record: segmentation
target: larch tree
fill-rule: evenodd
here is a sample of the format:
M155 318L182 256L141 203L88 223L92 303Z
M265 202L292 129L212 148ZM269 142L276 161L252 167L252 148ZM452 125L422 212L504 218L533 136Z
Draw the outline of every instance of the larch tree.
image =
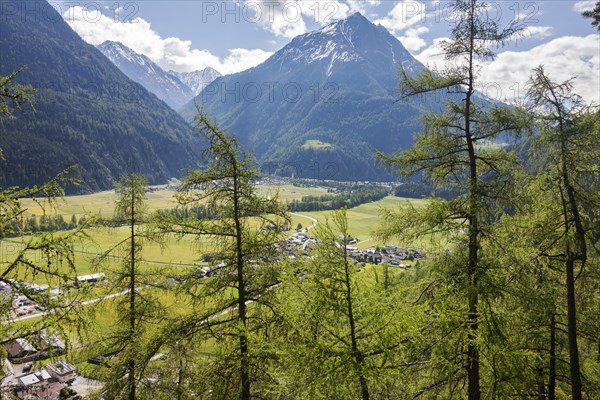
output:
M401 377L408 366L427 363L409 361L405 347L418 340L418 307L409 307L403 302L401 285L396 280L382 283L377 269L367 268L363 272L350 256L349 243L350 234L345 209L331 212L330 219L314 228L314 236L317 244L307 257L290 262L280 288L277 307L280 318L275 341L279 356L276 366L279 384L274 385L275 398L301 399L358 398L364 400L390 398L406 398L409 393Z
M498 272L497 285L502 287L503 296L499 299L496 310L503 317L498 319L504 324L503 335L505 344L516 356L510 357L505 354L498 366L506 383L501 395L506 396L517 394L523 397L551 399L561 398L562 388L559 381L560 377L568 375L568 364L564 362L561 350L566 347L566 341L561 332L566 313L561 294L561 287L557 284L561 279L561 275L543 255L555 238L553 228L556 224L556 197L549 195L543 163L532 153L527 165L537 165L542 170L522 175L518 181L519 187L515 201L516 205L512 213L503 215L495 227L494 255L503 269Z
M420 230L419 226L428 226L431 231L444 230L452 233L454 247L439 257L447 262L446 278L459 283L459 291L463 297L465 309L464 322L465 331L460 340L465 349L462 364L466 373L467 395L470 400L481 399L481 354L482 344L481 324L486 318L480 303L485 292L486 273L494 263L486 257L484 243L491 230L491 225L498 213L510 200L511 172L517 164L515 155L498 143L514 132L526 128L530 123L519 110L486 100L477 91L480 84L478 77L479 63L494 57L491 47L500 46L515 38L522 29L515 20L502 29L499 21L490 19L487 4L477 0L455 0L452 5L454 23L450 40L442 42L441 47L448 66L442 71L427 70L419 76L411 76L402 69L400 88L403 96L448 93L441 113L431 112L424 115L423 132L418 134L412 148L394 155L378 154L383 162L407 177L420 173L439 187L450 187L459 195L451 201L437 200L429 205L427 210L413 215L388 213L385 218L392 229L382 229L383 237L403 233L399 230ZM461 374L449 368L449 374L455 377Z
M147 268L142 269L143 243L150 240L156 241L157 237L142 224L148 222L145 188L147 187L146 178L137 174L124 175L115 185L115 190L118 195L113 218L107 221L111 227L127 230L125 237L104 251L96 260L96 266L104 265L108 278L112 281L111 292L123 294L114 299L118 318L108 338L102 338L104 344L109 352L116 354L116 362L109 368L102 394L111 398L133 400L138 398L138 388L143 382L144 365L141 361L144 347L145 334L150 324L155 324L162 319L161 304L149 287L157 282L157 274ZM97 352L99 346L93 346Z
M597 248L597 230L595 221L600 209L600 197L593 187L599 182L598 160L600 156L600 130L597 122L598 110L585 105L580 97L572 93L572 81L557 83L552 81L541 66L536 68L528 86L528 95L531 108L536 114L539 127L538 148L547 155L542 175L545 179L545 192L555 200L554 214L555 222L544 229L551 229L546 236L545 250L539 255L546 258L552 267L562 263L566 290L567 325L571 391L571 397L576 400L583 398L583 387L580 360L577 306L578 298L576 282L580 278L585 278L591 257L591 253Z
M211 260L208 266L198 265L198 269L178 278L182 283L179 288L193 299L192 312L174 321L154 343L154 352L169 343L182 342L189 339L214 341L216 357L204 361L211 363L213 379L200 389L227 398L238 397L242 400L248 400L260 389L261 381L270 379L264 376L261 364L261 347L270 312L269 298L278 284L278 252L275 244L282 239L279 229L267 229L273 226L280 227L290 222L287 208L279 202L277 196L262 195L256 188L260 173L252 156L241 149L237 140L219 127L198 108L194 125L207 141L208 145L201 169L192 170L182 181L178 198L180 207L184 208L205 203L207 214L203 219L191 214L164 214L156 221L158 229L183 237L193 238L208 248L201 248L202 258Z

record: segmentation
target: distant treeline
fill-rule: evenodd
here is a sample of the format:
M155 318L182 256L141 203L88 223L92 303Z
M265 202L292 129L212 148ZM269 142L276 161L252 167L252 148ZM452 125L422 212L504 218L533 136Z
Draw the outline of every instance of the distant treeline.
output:
M300 200L294 200L289 203L289 207L291 212L306 211L337 210L343 207L351 208L366 203L380 200L390 194L389 189L381 186L352 186L350 190L347 190L337 194L314 196L305 196Z
M364 183L352 181L338 181L328 180L306 179L290 179L290 184L297 187L312 187L316 188L321 187L326 187L326 188L340 191L355 190L361 188L366 188L383 187L375 183Z
M84 223L87 217L83 216L78 220L76 215L72 215L68 222L63 215L42 215L40 216L32 215L26 218L12 220L9 229L3 230L0 237L13 237L20 236L24 233L51 232L74 229L80 224Z
M392 194L398 197L419 198L431 197L431 196L449 199L456 197L456 192L449 188L436 188L431 184L427 182L418 180L420 181L407 182L399 184L397 182L392 190ZM294 179L289 182L296 187L326 187L328 192L335 191L344 192L362 189L383 188L382 186L374 184L363 184L355 182L323 181L304 179ZM321 208L325 210L330 208Z
M390 189L377 185L367 185L348 182L320 182L320 186L326 186L331 194L316 196L305 196L301 199L292 201L288 204L291 212L337 210L343 207L351 208L366 203L380 200L390 194ZM78 226L88 222L85 215L78 219L76 215L72 215L70 219L65 219L65 215L32 215L20 220L13 220L10 228L4 231L1 237L12 237L19 236L23 233L52 232L74 229ZM394 196L416 198L427 197L433 194L439 197L448 198L454 196L450 190L434 190L430 185L420 182L401 184L393 190ZM195 206L160 210L155 211L157 216L171 215L181 218L213 219L215 215L210 213L204 204L194 205ZM111 219L100 218L94 221L94 226L119 226L120 224ZM294 186L314 186L315 182L304 180L296 180Z
M431 184L424 182L408 182L395 187L394 191L394 195L399 197L418 198L423 198L432 196L446 199L450 199L455 197L457 194L450 189L438 189L434 188Z
M204 204L200 204L189 207L181 207L169 209L156 210L154 215L158 217L165 216L174 216L178 218L187 219L191 218L198 219L212 219L216 216L208 210Z

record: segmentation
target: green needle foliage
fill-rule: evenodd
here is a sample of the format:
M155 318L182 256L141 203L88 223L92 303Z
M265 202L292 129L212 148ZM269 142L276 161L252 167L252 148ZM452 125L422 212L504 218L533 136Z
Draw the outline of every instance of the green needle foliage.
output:
M23 208L20 200L24 198L33 198L41 207L45 215L52 212L55 206L64 196L63 184L76 182L66 176L74 168L68 168L46 183L37 186L22 188L16 187L0 188L0 239L20 237L19 242L2 242L0 249L0 281L3 285L3 299L0 303L0 335L2 343L7 343L15 338L28 336L46 330L64 330L72 323L76 330L80 321L72 311L80 304L80 296L67 293L69 287L75 280L76 272L74 244L86 240L80 228L66 233L34 233L27 231L25 222L27 209ZM0 120L10 117L12 112L26 104L33 106L29 96L34 90L16 83L14 79L24 68L6 76L0 76ZM38 310L43 310L44 318L35 323L15 325L11 323L15 315L11 309L16 298L21 296L26 297L36 305ZM56 297L50 293L50 289L39 290L28 285L38 280L47 282L59 293ZM0 148L0 160L2 155Z
M115 356L105 377L106 381L102 395L109 398L134 400L138 398L137 389L143 382L145 365L141 363L146 332L149 326L160 323L164 311L155 295L149 290L149 286L156 283L157 276L147 269L142 269L143 243L151 240L157 242L156 236L142 225L148 221L145 202L146 198L145 191L147 184L145 177L135 174L123 176L114 189L119 195L116 205L114 219L110 221L112 226L127 226L129 233L126 238L117 243L100 255L96 261L98 266L116 257L120 261L120 267L109 271L109 278L112 282L111 293L119 293L115 301L118 318L109 338L104 338L100 347L95 346L95 351L102 347Z
M290 263L281 287L277 306L281 319L275 329L279 331L277 347L280 355L276 366L281 384L273 387L277 394L272 398L301 399L377 399L406 398L407 394L401 378L408 365L422 365L427 363L413 362L406 349L410 341L417 341L417 306L408 312L409 308L403 301L401 284L389 284L389 280L381 281L381 277L375 275L375 270L362 272L350 257L348 247L349 232L345 208L331 213L331 220L316 227L314 235L319 243L309 258Z
M527 173L520 176L514 198L515 208L503 215L494 227L494 240L489 246L501 268L491 272L502 295L495 302L496 324L501 327L503 346L511 352L498 353L494 359L495 370L502 371L498 384L500 398L517 394L522 397L555 399L566 398L597 398L599 392L598 379L600 347L598 337L599 284L598 265L598 217L600 210L598 160L600 156L599 140L600 128L597 108L586 106L572 91L571 82L555 83L545 73L543 67L538 67L530 80L528 104L537 125L528 142L529 155L526 167Z
M192 311L173 323L156 342L155 350L168 343L183 342L191 337L198 341L208 340L214 344L215 358L203 360L212 366L210 375L204 377L205 382L194 382L199 397L209 392L218 398L231 398L250 399L270 378L264 374L262 346L271 313L269 299L278 283L277 254L275 245L282 238L276 230L264 229L267 225L281 226L290 222L286 207L275 197L263 197L257 191L255 183L260 174L254 159L239 147L237 140L216 126L199 108L194 125L208 141L204 168L192 171L183 180L178 198L181 208L204 203L212 218L184 218L177 214L162 215L156 223L162 231L195 238L199 244L208 242L213 249L202 253L211 255L210 277L201 271L201 267L180 279L180 289L193 299Z
M27 68L23 67L7 76L0 76L0 118L12 114L17 108L17 110L21 109L24 104L28 104L33 109L33 104L30 97L35 91L34 89L14 82L15 77Z
M463 300L459 303L447 302L451 307L448 315L454 315L454 326L445 327L451 331L442 343L449 343L456 339L454 353L448 351L446 363L441 369L446 376L441 376L429 385L433 388L455 385L456 381L466 380L466 396L471 400L482 398L482 388L491 388L487 384L482 386L482 344L485 336L481 329L490 315L482 303L490 301L488 294L493 297L493 292L487 288L486 274L494 266L494 260L488 259L484 245L491 232L491 226L503 209L510 204L514 169L518 164L516 156L500 143L512 133L526 129L530 124L529 118L518 109L492 103L481 98L476 91L478 84L478 62L494 58L491 46L501 46L519 34L521 27L514 22L503 28L488 17L486 3L475 0L458 0L453 2L453 14L455 21L450 40L441 44L448 65L445 71L427 72L415 78L402 71L401 89L404 96L420 95L445 90L455 94L455 99L445 104L443 113L427 113L424 117L424 131L416 136L414 147L395 155L379 154L381 161L406 176L421 173L439 187L449 187L459 195L451 201L435 200L425 211L412 216L404 212L386 215L388 222L398 219L397 228L403 226L403 230L383 229L382 237L401 235L404 231L417 232L424 228L430 231L445 231L451 235L453 245L449 252L437 258L440 279L446 280L446 295ZM446 368L454 363L457 368Z
M23 230L23 215L27 210L22 207L20 199L24 197L37 198L49 213L63 193L60 183L69 180L64 177L68 170L46 184L29 188L8 188L0 192L0 238L12 236L11 242L3 241L0 262L0 281L4 284L3 291L9 294L2 303L0 332L4 342L8 342L17 337L24 337L51 327L57 328L59 320L64 327L68 326L73 316L70 312L81 301L78 295L69 295L69 286L74 282L77 275L74 246L87 240L80 228L64 233L32 233ZM25 296L45 312L45 317L38 323L15 327L5 323L13 319L11 307L18 296ZM40 281L47 282L61 294L57 297L51 295L50 289L38 290L27 285Z
M582 15L587 18L592 18L593 21L591 22L592 26L595 26L600 32L600 1L597 1L594 8L583 12Z
M537 178L543 182L543 192L553 200L546 210L555 219L552 223L546 224L541 232L544 241L539 242L540 255L546 258L549 267L564 271L567 310L566 315L567 325L571 389L571 398L583 399L583 387L577 323L577 280L585 281L586 270L594 266L592 255L597 246L597 216L600 209L600 197L597 190L600 174L598 169L600 130L598 119L599 109L586 106L579 97L572 92L572 82L554 83L539 66L530 80L528 94L532 109L536 114L540 130L535 150L544 154L543 170L538 172Z

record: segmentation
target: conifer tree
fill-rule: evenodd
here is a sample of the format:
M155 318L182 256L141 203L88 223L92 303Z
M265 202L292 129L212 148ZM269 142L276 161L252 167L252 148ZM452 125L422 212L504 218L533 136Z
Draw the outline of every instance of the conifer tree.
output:
M585 271L590 260L590 251L596 244L594 221L600 209L600 198L597 192L589 189L600 180L597 167L599 152L600 129L597 121L598 111L586 106L580 98L572 92L572 81L554 83L547 75L541 65L535 71L529 82L528 94L532 109L537 115L539 129L539 148L547 155L542 174L546 183L546 195L554 198L556 207L552 208L556 219L552 225L541 229L550 239L541 255L547 258L551 266L560 263L564 266L567 310L567 324L571 390L571 397L577 400L583 398L583 386L580 362L579 339L577 324L577 292L576 281Z
M308 257L290 263L279 291L277 309L280 316L274 341L280 356L274 368L278 370L278 385L274 385L275 398L303 399L312 398L359 398L363 400L378 398L405 398L408 394L405 383L399 378L408 366L419 362L410 363L405 348L411 341L418 342L417 316L420 308L404 306L402 286L388 282L380 283L379 269L364 271L351 259L348 241L350 235L345 208L331 213L326 223L318 225L313 231L318 244Z
M179 278L183 283L180 288L197 301L192 314L174 321L155 343L154 352L162 346L191 337L201 340L210 338L216 341L217 358L207 361L213 364L213 380L203 389L223 398L238 397L242 400L249 400L261 377L261 339L253 342L253 336L269 325L263 312L269 314L269 297L278 283L276 243L282 238L278 230L266 229L267 225L280 226L290 222L286 207L275 197L266 197L259 194L256 187L259 171L253 158L239 147L237 140L221 129L198 108L194 124L209 144L202 168L193 170L183 179L178 198L181 207L204 203L211 218L198 218L193 215L163 214L156 223L161 231L196 238L198 242L208 243L205 253L211 253L210 277L200 270Z
M382 230L383 236L402 233L397 228L418 230L427 227L432 231L442 230L451 235L454 246L446 255L440 254L440 260L445 260L445 278L458 283L458 289L464 298L464 316L458 318L463 320L465 330L459 345L465 348L463 363L466 375L468 399L473 400L481 399L481 354L482 343L481 324L485 320L481 302L485 284L485 277L491 262L485 255L484 240L490 231L490 226L502 204L508 202L512 168L516 165L515 156L497 143L502 135L525 128L530 122L518 110L492 103L481 98L476 91L478 87L478 62L494 58L491 47L502 45L519 34L521 28L514 21L504 28L488 16L486 3L476 0L455 0L452 6L454 25L451 32L451 39L440 44L448 66L442 71L427 70L418 77L410 76L402 69L401 90L404 96L424 95L446 90L451 100L442 105L443 113L425 113L423 132L418 134L413 148L391 156L379 154L383 162L407 176L421 173L439 187L450 188L459 195L451 201L438 200L431 202L426 211L416 216L388 214L388 229ZM451 376L461 376L458 372L450 369ZM401 217L405 222L393 222Z
M106 383L103 389L103 395L111 398L134 400L138 398L138 387L143 378L144 364L139 361L143 359L144 340L148 325L158 323L162 318L161 305L148 286L156 281L151 270L141 270L143 243L150 240L156 241L156 237L142 225L148 220L145 202L146 178L136 174L130 174L122 177L115 185L115 191L120 195L116 203L114 217L110 222L110 226L126 227L127 235L100 255L96 260L97 268L102 264L107 264L115 259L121 260L118 268L105 267L112 283L111 292L124 294L116 297L115 302L118 318L110 337L106 339L109 350L117 355L117 361L110 368L106 377Z

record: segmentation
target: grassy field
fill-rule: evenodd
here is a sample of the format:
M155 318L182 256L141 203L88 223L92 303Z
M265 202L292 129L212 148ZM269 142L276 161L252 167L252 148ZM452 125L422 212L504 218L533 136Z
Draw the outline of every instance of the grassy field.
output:
M114 212L115 202L119 196L113 191L104 191L88 195L69 196L59 201L53 209L46 204L37 202L31 199L26 199L22 201L27 214L41 215L45 212L54 215L62 215L68 220L72 214L79 218L84 215L98 214L104 217L111 217ZM162 244L148 242L144 247L143 259L149 263L164 264L195 264L204 254L214 250L212 243L207 239L200 240L190 237L179 238L167 237ZM97 271L93 268L93 261L95 256L103 253L127 236L127 228L95 228L87 230L89 241L74 243L76 253L77 275L83 275ZM285 202L311 195L317 196L328 193L325 188L311 188L283 185L278 187L262 185L258 187L259 192L265 196L279 195L281 201ZM147 193L147 206L149 212L161 209L168 209L176 207L177 203L174 197L175 191L160 187L155 187L152 191ZM5 262L18 253L22 242L28 239L23 238L0 242L0 262ZM294 230L300 223L304 227L311 226L312 220L293 214L291 226ZM32 283L44 283L44 276L33 277ZM27 255L34 259L39 259L42 255L31 252Z
M111 190L87 195L71 196L66 197L58 202L54 208L43 202L38 202L32 199L22 199L22 206L27 210L25 214L42 215L43 213L61 215L67 220L74 214L79 218L84 215L97 214L103 217L109 217L113 215L114 211L115 203L118 198L118 194ZM318 196L327 194L326 188L316 187L297 187L292 185L272 186L258 185L258 192L266 196L278 194L282 202L288 202L295 199L300 199L305 196ZM168 209L177 207L177 202L174 196L176 192L162 187L153 187L151 192L147 192L147 200L146 202L149 212L161 209Z
M303 143L302 148L306 150L310 149L323 150L328 149L332 149L333 145L329 143L323 142L319 140L306 140L304 144Z
M176 238L168 236L161 245L149 242L144 245L142 271L153 275L152 282L165 282L167 277L186 271L198 264L202 254L213 251L215 246L208 240L198 241L191 237ZM109 258L102 265L97 265L98 256L128 236L128 228L95 228L87 230L88 241L74 244L77 275L83 275L101 271L106 273L109 279L106 284L92 289L86 299L101 297L118 291L110 286L114 272L122 262L119 258ZM395 208L408 206L423 207L427 201L389 196L379 201L365 204L348 210L350 233L361 241L357 247L364 248L379 244L373 238L373 232L380 224L379 214L383 208ZM81 312L89 315L88 336L84 341L94 343L93 352L100 353L109 350L106 338L115 326L119 304L124 298L114 298L85 306ZM67 197L59 203L55 211L66 216L99 213L107 218L112 215L117 196L112 190L91 195ZM192 306L186 296L156 288L145 288L143 293L154 296L165 308L165 315L176 316L199 309ZM286 185L279 187L259 187L260 192L266 196L278 193L283 202L309 195L319 195L327 193L326 188L303 188ZM305 228L313 224L312 217L320 223L325 223L330 211L304 212L292 215L292 230L281 235L291 235L299 223ZM157 190L148 194L148 210L171 208L176 205L172 191ZM91 376L95 376L99 368L84 361L90 356L89 351L83 352L75 351L68 357ZM366 265L361 273L367 285L383 280L384 266ZM8 260L18 252L23 238L0 242L0 255L3 261ZM16 277L38 284L49 283L45 276L21 276ZM73 327L64 327L70 334L75 350L83 339L77 336ZM42 214L42 208L28 199L26 205L29 213ZM427 242L403 243L395 241L399 246L423 248L427 251ZM39 321L43 317L19 322L15 326L27 326ZM212 350L212 342L206 342L200 350L209 354ZM389 272L392 277L402 273L401 269L390 268ZM41 255L31 252L29 256L40 259ZM120 257L120 253L116 251L115 256Z
M151 271L159 275L161 270L176 274L198 265L202 256L215 250L213 243L208 239L199 240L193 237L176 238L171 236L164 238L162 243L150 242L144 243L142 260L144 271ZM127 237L128 230L125 226L118 228L93 228L87 230L88 240L74 243L76 275L85 275L98 272L104 272L110 275L121 263L122 252L116 251L103 264L98 264L98 256L108 250ZM383 208L395 208L409 206L422 207L426 204L426 200L400 198L393 196L389 196L379 201L369 203L347 210L350 233L361 241L356 247L364 248L388 243L377 243L373 238L373 232L380 224L379 214ZM55 211L58 213L82 215L93 212L98 212L105 216L112 215L117 196L112 190L89 195L68 197L59 203ZM258 189L266 196L278 193L283 201L300 198L307 195L318 195L326 193L326 188L302 188L289 185L277 187L262 186ZM282 234L282 238L293 233L299 223L305 229L313 224L312 217L320 223L324 223L331 211L321 211L319 212L305 212L292 215L292 230ZM150 210L175 207L174 191L161 189L148 193L148 206ZM27 238L17 238L0 242L0 261L5 264L17 255ZM58 283L48 279L44 274L40 274L27 276L17 270L11 277L37 284L49 284L53 287ZM406 247L417 247L427 250L430 244L426 239L416 243L405 243L395 240L394 244ZM31 213L43 213L42 208L31 200L26 200L26 206ZM42 255L34 252L29 252L28 256L34 260L41 260ZM64 266L66 272L73 273Z
M143 259L150 262L154 262L162 264L175 264L190 265L198 263L202 256L215 250L214 246L210 239L187 236L180 238L173 236L168 236L163 239L162 243L147 241L143 247ZM86 231L90 237L91 242L87 244L76 244L76 250L89 255L100 254L109 249L117 243L125 239L129 233L129 228L125 227L117 228L96 228ZM292 229L296 227L299 222L304 227L310 226L312 223L311 219L297 215L292 215ZM288 232L283 235L290 234L293 232Z
M166 237L161 244L149 242L144 245L143 258L148 264L163 265L177 264L183 266L197 264L202 255L213 251L214 247L209 239ZM350 233L360 240L358 248L365 248L379 244L373 238L373 232L380 224L379 212L384 208L406 207L410 204L415 207L423 207L426 201L419 199L410 199L388 196L382 200L361 205L347 211ZM93 266L96 257L127 237L128 230L125 226L118 228L95 228L87 230L89 241L75 243L77 275L83 275L99 271ZM91 195L77 196L69 196L59 203L55 211L57 213L82 215L88 212L98 212L105 216L112 215L117 194L106 191ZM325 188L302 188L289 185L278 187L262 187L258 189L265 195L272 195L278 192L283 202L300 198L307 195L317 195L327 193ZM175 207L174 191L158 190L148 194L148 206L150 210ZM321 211L319 212L305 212L292 215L291 231L284 235L291 234L300 223L304 229L314 223L308 217L314 218L323 224L331 211ZM27 238L0 242L0 261L7 261L20 250L20 243ZM42 208L31 200L26 200L27 212L36 213L43 212ZM402 246L427 247L427 242L421 243L394 243ZM44 276L33 277L33 283L44 283ZM42 255L30 253L31 258L38 259ZM118 251L113 254L118 257L120 255Z
M42 215L45 209L46 213L61 215L68 217L74 214L78 217L89 214L98 214L104 217L108 217L112 216L114 212L115 202L118 198L117 194L111 190L87 195L69 196L63 200L59 200L54 210L50 209L46 204L41 204L31 199L24 199L22 203L28 214ZM177 204L172 190L162 189L147 193L147 205L149 211L160 209L174 208Z
M189 236L178 238L174 236L165 236L161 242L146 241L143 245L141 265L145 266L143 270L154 271L167 269L173 273L191 268L200 263L200 259L208 253L214 252L215 248L212 242L207 238L200 239ZM76 275L80 276L100 272L108 273L116 268L121 262L120 258L126 255L123 249L115 249L106 260L99 264L98 257L108 251L118 243L126 239L129 232L127 227L111 228L100 228L87 229L88 240L73 242ZM7 263L15 259L28 239L29 238L16 238L0 241L0 263ZM50 278L42 273L34 275L24 273L19 268L6 277L37 284L49 284L53 286L59 285L57 278ZM309 226L314 222L304 216L292 215L292 225L294 229L300 223L304 228ZM42 260L42 254L38 251L27 251L25 254L27 258L36 262ZM62 263L59 268L64 274L73 275L66 263ZM294 232L289 231L282 234L282 238Z
M322 187L299 187L291 185L282 185L277 187L271 186L259 186L258 191L266 196L269 195L273 196L274 194L278 194L280 201L285 203L289 202L293 200L299 200L305 196L319 196L328 194L327 189Z
M380 219L379 215L382 209L394 209L411 205L416 208L424 207L427 200L402 198L394 196L388 196L379 201L363 204L357 207L349 209L347 213L349 229L350 234L359 239L360 243L356 246L359 248L367 248L373 246L392 243L378 243L373 237L373 232L380 226ZM405 247L415 247L427 249L432 245L430 239L424 239L418 242L402 243L399 239L392 242L395 244ZM320 211L318 212L303 212L302 214L317 219L320 223L324 223L326 219L331 213L331 211Z

